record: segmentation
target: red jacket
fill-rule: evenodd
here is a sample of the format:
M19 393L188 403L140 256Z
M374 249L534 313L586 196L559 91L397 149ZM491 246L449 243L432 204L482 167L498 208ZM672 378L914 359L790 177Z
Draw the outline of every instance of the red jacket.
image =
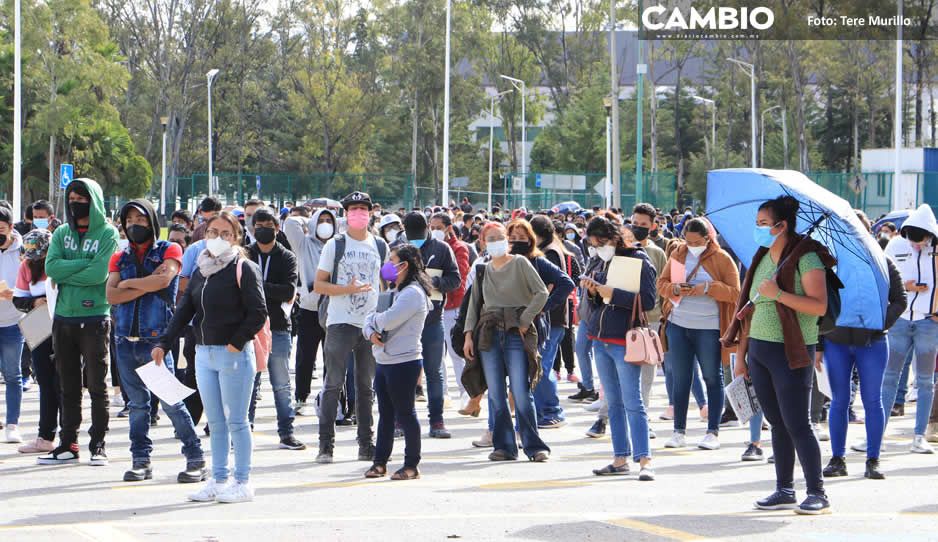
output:
M465 294L466 286L466 282L470 266L468 249L464 242L460 241L457 236L448 237L446 241L451 248L455 257L461 280L458 288L448 293L446 299L445 310L459 309Z

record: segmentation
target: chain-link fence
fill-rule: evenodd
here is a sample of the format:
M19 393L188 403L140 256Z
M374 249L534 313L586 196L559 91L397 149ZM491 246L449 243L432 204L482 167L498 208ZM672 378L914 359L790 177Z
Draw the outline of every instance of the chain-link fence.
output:
M893 173L813 172L809 172L805 175L823 187L849 202L855 208L861 209L871 218L875 218L890 211L891 207L893 184ZM926 191L921 189L924 178L927 174L918 174L922 179L916 200L921 202ZM935 191L935 199L938 200L938 191ZM933 182L938 182L937 177Z

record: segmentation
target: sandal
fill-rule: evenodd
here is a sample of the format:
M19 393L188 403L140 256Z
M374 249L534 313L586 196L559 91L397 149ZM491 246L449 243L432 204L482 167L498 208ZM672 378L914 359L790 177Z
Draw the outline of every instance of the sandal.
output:
M594 469L593 471L594 475L603 476L626 475L630 473L630 469L628 463L626 463L621 466L617 467L613 464L608 465L600 469Z
M420 478L420 474L418 468L404 467L397 471L391 476L391 480L414 480Z
M381 478L387 475L387 468L385 465L375 464L364 473L365 478L370 478L372 479L377 478Z

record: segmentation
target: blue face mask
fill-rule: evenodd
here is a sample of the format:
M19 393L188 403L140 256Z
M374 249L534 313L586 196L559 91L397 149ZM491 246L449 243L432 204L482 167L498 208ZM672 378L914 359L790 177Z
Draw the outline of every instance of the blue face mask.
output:
M33 220L33 224L36 228L41 229L48 229L49 223L49 218L38 218Z
M774 226L756 226L753 235L754 241L761 246L767 248L771 248L778 236L771 233L771 231Z
M418 239L410 241L411 244L419 249L425 243L425 239Z

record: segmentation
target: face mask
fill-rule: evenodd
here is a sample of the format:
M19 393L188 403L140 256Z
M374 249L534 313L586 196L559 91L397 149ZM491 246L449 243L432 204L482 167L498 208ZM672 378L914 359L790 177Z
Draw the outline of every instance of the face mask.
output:
M511 249L511 253L518 255L524 255L528 254L531 250L531 243L527 241L510 241Z
M594 258L597 256L597 252L595 247L591 246L590 245L587 249L588 254L590 258Z
M258 242L262 244L269 244L273 242L276 238L276 232L274 228L264 227L256 227L253 235Z
M754 233L754 241L759 245L766 248L771 248L778 236L771 233L772 226L756 226Z
M392 228L386 231L384 235L387 242L392 243L397 240L400 230Z
M575 241L576 239L576 233L572 232L568 232L566 235L566 239L570 241Z
M690 253L694 255L694 257L698 257L705 251L707 247L706 246L696 247L690 247L689 245L688 249Z
M508 250L508 244L507 240L502 240L498 241L490 242L486 244L487 252L493 257L501 257L507 254Z
M604 246L597 248L596 251L597 254L603 261L608 262L615 256L616 247L609 245L604 245Z
M324 240L332 237L334 232L334 228L332 224L323 222L317 225L316 233L319 238Z
M142 244L148 241L152 238L152 230L148 227L140 225L132 225L127 228L126 232L128 240L136 244Z
M255 231L255 227L253 223L253 214L251 215L244 215L244 224L249 233L253 236Z
M422 247L426 240L424 239L416 239L409 242L418 249Z
M630 228L636 240L640 242L646 240L650 232L649 228L634 226L634 225Z
M118 242L118 247L120 251L122 251L126 250L129 245L129 240L127 239L119 239Z
M76 219L76 220L85 218L89 216L90 212L90 202L79 202L75 201L69 203L69 208L72 218Z
M431 233L431 238L438 241L443 242L445 241L446 235L444 231L442 230L432 230Z
M33 225L38 229L48 229L49 223L49 219L47 218L41 218L39 219L34 219L33 221Z
M397 265L390 261L387 261L382 267L380 271L381 276L384 280L388 282L392 282L396 283L399 277L399 271Z
M649 236L652 238L657 238L660 234L660 228L664 226L659 225L659 227L654 230L649 231Z
M370 215L368 211L363 209L356 209L348 212L347 217L348 227L351 229L355 229L359 230L367 228L370 219Z
M217 257L226 253L233 247L230 243L220 237L206 240L206 249L212 256Z

